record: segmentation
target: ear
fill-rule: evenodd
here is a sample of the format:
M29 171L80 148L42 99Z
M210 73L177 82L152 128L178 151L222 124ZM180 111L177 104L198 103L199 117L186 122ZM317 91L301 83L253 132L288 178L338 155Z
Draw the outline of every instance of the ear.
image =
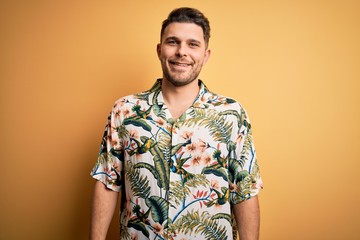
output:
M161 52L161 44L159 44L161 43L157 44L157 49L156 49L158 57L159 58L160 58Z
M211 51L208 47L205 52L204 60L203 64L205 64L208 60L211 54Z

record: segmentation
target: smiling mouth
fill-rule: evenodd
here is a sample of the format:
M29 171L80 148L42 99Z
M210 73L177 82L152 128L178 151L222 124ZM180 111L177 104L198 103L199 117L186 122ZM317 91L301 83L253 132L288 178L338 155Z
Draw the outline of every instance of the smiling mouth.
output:
M170 64L173 65L181 67L187 67L192 65L193 64L180 62L173 61L169 61Z

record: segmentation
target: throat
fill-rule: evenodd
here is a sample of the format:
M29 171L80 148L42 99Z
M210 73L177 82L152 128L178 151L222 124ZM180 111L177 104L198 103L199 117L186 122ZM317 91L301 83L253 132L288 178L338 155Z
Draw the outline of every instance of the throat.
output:
M191 98L187 97L184 97L180 98L175 98L173 99L171 98L167 100L165 97L165 103L173 119L176 120L192 106L194 102L196 97Z
M168 106L168 109L173 119L175 120L179 118L180 118L180 116L192 105L187 106L189 107L178 108L180 107L174 107Z
M200 87L199 89L198 81L193 81L190 83L183 86L175 86L166 80L162 84L162 92L165 103L171 115L174 120L179 118L188 108L192 106L196 98L199 93Z

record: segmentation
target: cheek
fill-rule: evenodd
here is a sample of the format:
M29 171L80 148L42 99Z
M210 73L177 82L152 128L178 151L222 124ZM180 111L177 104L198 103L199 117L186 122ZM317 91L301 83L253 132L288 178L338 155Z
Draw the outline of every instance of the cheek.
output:
M175 54L173 49L169 48L162 48L161 50L161 54L162 58L167 58Z
M197 53L193 53L192 56L193 60L200 63L204 63L206 59L206 55L202 52L201 53L195 52Z
M201 64L201 65L205 63L205 58L202 56L198 56L195 58L194 59L197 63Z

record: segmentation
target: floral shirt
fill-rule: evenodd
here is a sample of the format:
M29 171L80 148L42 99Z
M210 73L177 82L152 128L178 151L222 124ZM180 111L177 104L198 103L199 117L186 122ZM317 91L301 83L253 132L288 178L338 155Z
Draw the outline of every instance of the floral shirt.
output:
M199 81L200 91L192 106L177 119L173 119L164 102L161 90L161 79L148 91L119 99L115 104L109 116L98 159L91 173L94 178L104 183L108 188L122 193L120 229L121 239L215 239L222 240L236 238L233 223L232 206L257 194L262 186L248 116L240 104L233 99L217 95L209 91L203 83Z

